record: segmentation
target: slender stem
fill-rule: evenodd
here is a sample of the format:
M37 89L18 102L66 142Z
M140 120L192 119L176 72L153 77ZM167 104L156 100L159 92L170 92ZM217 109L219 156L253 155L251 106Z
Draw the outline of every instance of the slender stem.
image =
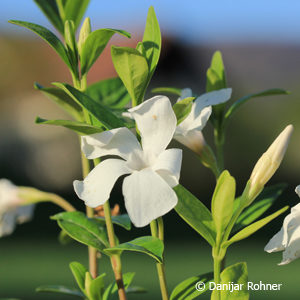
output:
M70 212L72 211L76 211L76 209L67 201L61 197L55 194L49 193L48 193L50 201L55 204L59 206L66 211Z
M220 282L220 278L221 264L221 260L218 258L214 258L214 282L215 284L219 284ZM216 297L214 299L218 300L222 299L220 298L221 294L220 296L220 292L217 288L215 291L215 293Z
M127 300L122 276L122 267L121 262L120 255L112 255L111 258L111 262L115 276L116 281L118 288L119 299L122 300ZM110 205L108 200L103 204L104 210L106 226L109 240L110 247L115 247L116 245L116 241L113 224L112 222Z
M215 128L214 131L214 139L216 148L216 152L218 167L218 168L221 173L224 169L224 141L225 137L221 128Z
M169 298L168 294L166 278L165 273L165 269L164 262L162 263L156 263L157 272L160 285L161 294L162 296L162 300L168 300ZM164 226L162 217L161 217L156 220L153 220L150 224L151 233L153 237L159 238L163 243L164 239Z

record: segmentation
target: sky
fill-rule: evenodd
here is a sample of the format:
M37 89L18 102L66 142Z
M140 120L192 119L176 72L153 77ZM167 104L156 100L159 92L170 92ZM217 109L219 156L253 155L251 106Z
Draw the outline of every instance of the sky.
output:
M238 43L252 42L300 44L300 0L253 0L249 1L239 0L177 0L112 0L108 1L102 0L91 0L86 16L91 17L93 28L103 28L107 27L127 30L133 34L143 30L149 5L154 6L163 34L167 34L187 42L196 43L200 42L215 43L225 42ZM6 21L10 19L29 21L43 25L49 26L48 22L32 0L1 0L0 21L0 30L16 32L15 28ZM24 30L21 34L30 34Z

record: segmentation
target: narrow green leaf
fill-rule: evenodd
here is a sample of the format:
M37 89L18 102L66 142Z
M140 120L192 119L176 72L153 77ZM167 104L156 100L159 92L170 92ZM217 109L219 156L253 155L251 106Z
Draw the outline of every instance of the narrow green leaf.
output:
M72 20L74 22L75 26L75 31L78 26L79 26L82 19L89 4L90 0L69 0L65 1L64 11L65 17L64 21L68 20Z
M133 103L137 105L141 103L143 99L148 83L148 77L149 71L147 62L145 58L138 50L126 47L118 47L112 46L111 50L112 60L115 68L118 74L125 86L132 99Z
M37 83L34 83L34 88L40 91L62 108L63 110L69 114L75 119L82 122L83 118L82 107L76 103L73 99L60 89L49 87L51 88L46 88Z
M147 19L142 43L145 52L145 56L147 60L149 69L149 81L151 77L152 77L159 60L161 48L161 34L159 24L153 7L151 5L148 12Z
M53 48L66 64L71 70L73 68L72 67L70 62L65 48L63 44L57 37L57 36L47 29L42 26L32 23L21 21L14 20L10 20L9 22L16 25L24 27L32 31L38 35L43 39Z
M104 251L109 255L112 255L117 253L120 254L124 251L129 251L140 252L148 255L155 259L157 261L161 263L162 263L163 259L163 254L164 246L163 242L159 239L154 237L149 236L145 236L143 237L137 238L129 242L120 244L118 246L110 248L106 248Z
M87 218L86 215L81 212L76 211L74 212L65 212L57 214L51 217L51 219L56 220L59 226L74 239L83 244L94 247L100 251L102 251L104 247L108 247L108 241L107 236L105 230L101 227L93 220Z
M232 117L233 114L244 104L249 100L258 97L270 96L281 95L286 95L290 94L289 92L283 89L269 89L261 92L250 94L245 96L241 98L236 101L232 105L228 110L225 115L225 120L227 120Z
M75 121L67 120L48 120L37 117L35 121L36 124L44 124L48 125L61 126L69 129L81 135L88 135L96 133L103 132L103 128L102 128L84 123Z
M131 221L128 215L129 214L121 214L123 215L112 216L112 222L117 225L122 227L127 230L131 230ZM95 220L101 224L105 225L105 218L103 217L95 217L94 220Z
M172 87L157 87L159 88L155 88L150 91L153 93L162 93L173 94L179 96L181 96L181 89L176 88Z
M178 197L178 203L175 209L179 216L195 230L212 246L216 245L215 244L215 240L216 236L215 229L211 213L204 204L191 193L181 185L177 185L177 186L173 188L176 193Z
M194 97L189 97L179 101L173 105L173 109L177 119L177 125L181 123L189 114L191 112L193 101L196 98Z
M258 221L257 221L246 227L237 233L228 241L223 244L222 247L226 248L232 244L243 239L244 239L253 234L261 228L263 227L274 219L278 216L286 211L289 207L290 206L286 206L274 213Z
M68 84L56 83L52 83L61 89L75 101L84 108L97 120L105 127L108 129L123 127L125 126L125 123L115 115L107 108L103 105L94 101L94 100L85 94L78 90ZM98 125L97 123L92 125Z
M34 0L34 1L39 7L48 19L59 32L63 35L64 33L64 25L60 17L58 9L56 2L56 0L46 0L48 1L42 0Z
M64 31L65 41L67 49L67 53L70 61L72 65L74 70L78 70L78 54L77 43L75 33L75 26L73 21L71 20L66 20L65 23Z
M88 271L83 265L78 262L71 262L69 265L74 278L75 278L76 281L78 286L83 293L86 294L85 291L85 275Z
M130 38L130 34L125 31L121 30L113 29L100 29L90 33L82 46L81 55L81 72L83 75L86 74L91 67L103 51L111 38L115 33L117 33L126 37Z
M102 297L104 290L105 286L104 281L104 277L107 275L104 273L97 277L98 278L93 279L89 286L89 290L90 300L100 300L104 299Z
M130 101L130 97L125 87L120 78L112 78L100 81L91 85L87 88L86 93L89 96L94 100L103 104L104 105L109 107L113 109L120 109L124 108L126 104Z
M81 298L85 297L85 295L77 289L60 285L44 285L44 286L37 287L35 291L38 292L47 292L64 294L72 296L76 296Z
M207 72L207 76L206 91L209 92L215 90L221 89L227 87L226 81L226 77L224 65L221 52L220 51L216 51L213 55L210 67Z
M170 300L190 300L194 299L198 297L209 289L209 284L213 279L213 272L191 277L183 281L176 286L172 292L170 298ZM205 286L204 290L198 291L196 288L196 284L200 282L202 282Z
M245 209L240 216L237 221L233 228L232 232L234 233L253 222L266 212L278 198L282 193L287 186L286 184L277 184L272 186L264 188L262 192L257 198L253 204Z
M233 212L233 206L235 197L235 193L236 185L235 180L226 169L219 177L215 188L212 200L211 208L212 212L212 216L216 227L217 232L221 233L225 229L229 222L232 216Z

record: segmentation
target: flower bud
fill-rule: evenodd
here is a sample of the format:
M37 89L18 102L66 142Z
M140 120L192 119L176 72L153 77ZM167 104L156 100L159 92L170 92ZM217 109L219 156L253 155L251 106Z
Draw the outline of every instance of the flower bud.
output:
M260 193L264 186L274 174L280 165L286 151L290 138L291 134L293 130L293 125L288 125L275 140L264 154L260 158L256 164L253 170L249 181L248 198L252 202L256 196Z
M91 26L90 19L88 16L84 21L82 26L80 30L78 42L78 51L81 56L82 47L86 40L88 36L91 32Z

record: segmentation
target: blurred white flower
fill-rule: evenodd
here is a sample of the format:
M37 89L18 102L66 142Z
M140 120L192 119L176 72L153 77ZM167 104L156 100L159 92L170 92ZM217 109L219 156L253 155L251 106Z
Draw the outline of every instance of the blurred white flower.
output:
M166 96L156 96L129 110L130 115L134 118L141 137L141 145L133 133L128 128L119 128L97 134L82 137L82 151L89 160L108 155L116 155L122 159L108 158L95 167L83 181L74 181L74 189L80 199L84 200L87 206L96 207L106 202L109 198L112 188L119 177L126 174L132 174L123 180L123 194L127 211L134 225L138 227L142 227L148 224L153 220L165 214L176 206L178 199L172 188L178 184L181 166L182 153L180 149L166 149L173 137L176 127L177 121L170 102Z
M19 197L18 188L13 183L6 179L0 179L0 237L4 236L9 235L13 232L17 224L21 224L28 221L32 218L33 213L34 205L27 205L26 201L25 201Z
M300 257L300 203L291 208L291 213L285 217L281 230L276 234L272 238L265 247L264 250L269 253L283 251L283 259L279 265L283 265L287 264L296 259ZM300 198L300 184L295 190Z
M195 99L192 105L191 111L187 117L177 126L174 137L177 141L189 148L196 153L200 154L205 144L205 141L201 131L205 126L212 112L212 106L220 104L225 102L229 100L231 96L232 90L231 88L226 88L206 93L200 96ZM188 97L192 97L192 90L188 88L182 90L181 97L177 100L179 101Z

